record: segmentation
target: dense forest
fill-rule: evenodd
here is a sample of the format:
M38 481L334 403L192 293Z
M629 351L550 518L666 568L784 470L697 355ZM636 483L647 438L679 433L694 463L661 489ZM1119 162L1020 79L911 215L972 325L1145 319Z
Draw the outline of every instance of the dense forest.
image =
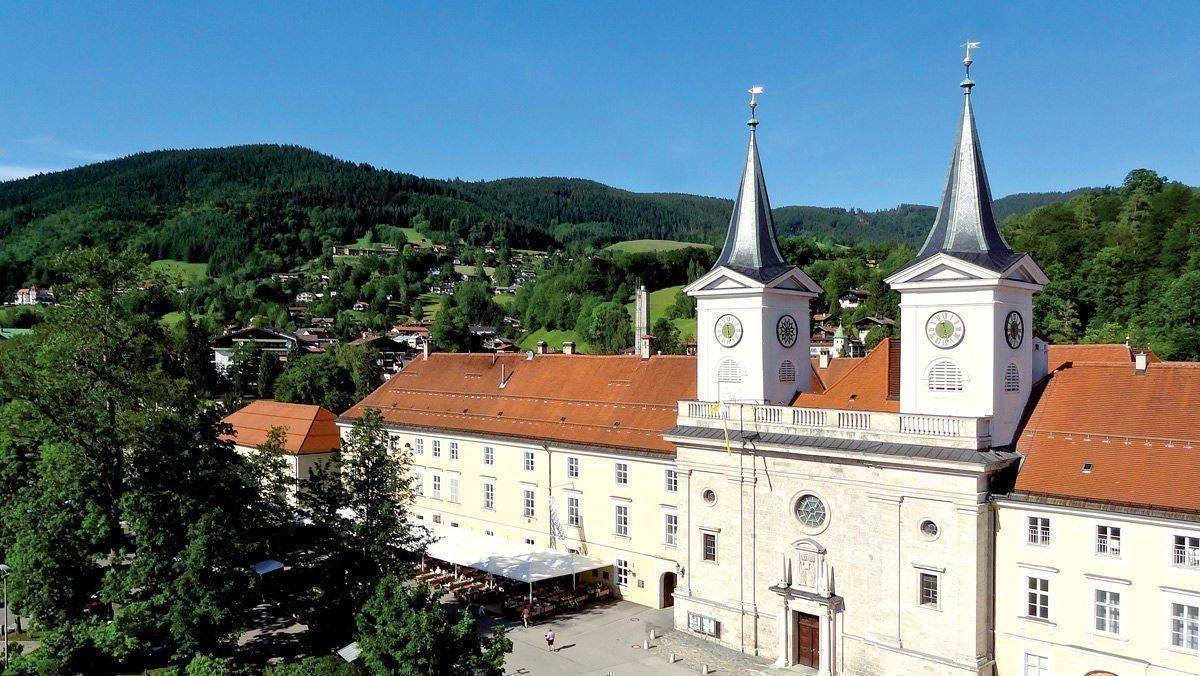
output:
M375 226L418 227L436 241L463 241L472 245L507 243L510 247L543 250L551 247L582 251L629 239L669 239L717 244L724 235L732 203L725 199L679 194L637 194L583 179L524 178L479 182L428 179L348 162L295 146L255 145L214 149L153 151L79 168L0 184L0 293L7 294L25 283L51 281L45 266L50 254L74 246L105 245L115 249L131 247L151 257L209 264L209 274L252 278L294 268L326 251L332 243L353 242ZM781 236L808 234L836 242L880 241L919 242L932 219L933 207L905 205L877 212L838 208L785 207L775 210ZM1041 193L998 200L1000 213L1008 200L1017 200L1023 210L1064 198L1060 193Z

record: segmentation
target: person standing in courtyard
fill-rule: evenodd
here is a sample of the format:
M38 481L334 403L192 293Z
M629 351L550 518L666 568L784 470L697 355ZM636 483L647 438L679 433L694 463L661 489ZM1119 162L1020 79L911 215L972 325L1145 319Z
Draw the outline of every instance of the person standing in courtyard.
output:
M531 610L529 605L526 605L523 609L521 615L524 627L527 628L529 627L529 622L531 614Z
M545 635L545 639L547 646L547 650L552 652L556 650L554 648L555 634L553 629L549 629Z

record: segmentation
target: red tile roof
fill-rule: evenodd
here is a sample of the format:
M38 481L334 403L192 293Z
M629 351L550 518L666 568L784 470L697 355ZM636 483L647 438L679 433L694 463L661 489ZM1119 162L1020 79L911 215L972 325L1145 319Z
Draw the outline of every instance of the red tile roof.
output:
M1048 371L1054 371L1069 362L1121 362L1132 363L1135 350L1123 344L1079 344L1077 345L1050 345L1048 351ZM1147 349L1148 359L1151 363L1160 361L1157 355Z
M678 401L696 397L696 358L689 356L656 356L644 361L639 356L538 355L528 360L525 355L435 353L411 363L342 416L355 419L367 408L379 408L386 422L402 426L422 427L667 453L675 452L674 446L662 440L662 432L675 424Z
M828 408L892 412L899 412L899 339L890 338L882 341L865 357L851 360L832 360L854 362L843 375L825 386L824 390L798 394L791 402L792 406L811 408Z
M1200 364L1175 362L1152 363L1143 375L1135 372L1134 366L1123 359L1118 362L1073 362L1051 375L1018 440L1018 449L1025 457L1015 487L1016 492L1145 507L1200 512L1200 390ZM1082 472L1084 463L1091 463L1091 473Z
M812 383L814 392L819 394L839 380L855 366L862 361L863 357L853 358L842 358L830 359L827 367L823 369L819 366L820 360L819 356L810 358L813 374Z
M222 420L234 428L235 433L222 437L244 447L256 447L266 441L268 433L272 428L281 427L285 430L284 451L293 454L326 453L340 446L340 434L335 423L336 417L332 412L319 406L286 403L269 400L256 400Z

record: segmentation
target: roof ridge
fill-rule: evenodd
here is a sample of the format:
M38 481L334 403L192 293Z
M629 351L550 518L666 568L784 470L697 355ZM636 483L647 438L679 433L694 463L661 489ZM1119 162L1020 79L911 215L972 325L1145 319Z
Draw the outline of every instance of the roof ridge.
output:
M666 404L622 401L614 402L590 399L576 399L514 394L503 394L490 392L470 393L453 391L401 387L388 390L392 392L406 392L422 394L435 394L460 397L483 397L500 399L557 402L572 404L617 406L646 407L665 409L672 409L676 406Z

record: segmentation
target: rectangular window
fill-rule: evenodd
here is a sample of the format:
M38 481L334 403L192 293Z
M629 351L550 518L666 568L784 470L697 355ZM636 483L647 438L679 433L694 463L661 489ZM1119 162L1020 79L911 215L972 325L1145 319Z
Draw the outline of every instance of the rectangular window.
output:
M486 481L482 483L482 508L486 510L495 510L495 485L493 481Z
M456 474L448 475L448 490L449 494L448 501L458 504L460 495L460 477Z
M1193 568L1200 568L1200 537L1196 536L1186 536L1174 535L1173 556L1173 561L1175 565Z
M534 495L533 489L527 488L523 490L523 516L526 518L534 518L535 514Z
M618 485L628 485L629 475L629 467L627 463L617 462L615 465L615 483Z
M1095 629L1100 632L1112 634L1120 634L1120 593L1111 591L1098 589L1095 592Z
M440 474L432 474L432 497L435 499L441 499L442 478Z
M1050 676L1049 661L1049 657L1027 653L1024 656L1024 676Z
M1121 527L1100 525L1096 527L1096 554L1104 556L1120 557L1121 549Z
M571 479L577 479L580 475L580 463L578 457L568 456L567 459L567 477Z
M673 469L665 469L665 489L667 492L674 493L678 492L678 478L677 471Z
M415 451L416 455L424 455L424 438L420 437L416 437L414 441L415 441Z
M535 540L532 538L525 538L524 543L531 546L535 545Z
M1049 620L1049 579L1029 576L1027 580L1027 617Z
M389 435L389 450L394 451L392 452L399 450L401 445L399 436Z
M485 446L483 450L483 464L489 466L494 465L494 448L490 446Z
M919 604L923 606L933 607L935 608L939 606L939 580L937 575L930 573L921 572L919 576Z
M691 630L702 634L714 637L719 637L719 633L720 623L714 618L697 614L698 613L688 612L688 625Z
M535 468L533 451L523 451L523 467L525 472L533 472Z
M710 533L704 533L702 539L702 558L706 561L716 561L717 549L717 539L716 534Z
M676 547L678 544L678 531L679 521L677 513L666 513L664 517L664 544L671 547Z
M1032 545L1045 546L1049 544L1051 536L1050 521L1048 517L1039 517L1031 516L1027 518L1027 543Z
M1191 651L1200 650L1200 606L1175 603L1171 603L1171 621L1170 625L1171 637L1171 646Z
M615 570L616 568L616 582L618 586L629 586L630 570L628 561L624 559L616 559Z
M439 458L441 457L441 441L436 439L432 441L432 457Z
M449 445L449 459L454 461L459 460L459 444L455 441L451 441Z
M580 499L578 496L570 495L567 498L567 509L568 525L576 527L581 526L581 518Z
M420 496L424 496L424 479L423 472L419 470L414 470L413 475L412 484L415 495Z
M442 522L442 516L439 514L434 514L432 517L432 522L436 524L441 524Z
M629 537L629 505L617 504L614 510L615 519L614 526L614 533L619 536L625 537Z

